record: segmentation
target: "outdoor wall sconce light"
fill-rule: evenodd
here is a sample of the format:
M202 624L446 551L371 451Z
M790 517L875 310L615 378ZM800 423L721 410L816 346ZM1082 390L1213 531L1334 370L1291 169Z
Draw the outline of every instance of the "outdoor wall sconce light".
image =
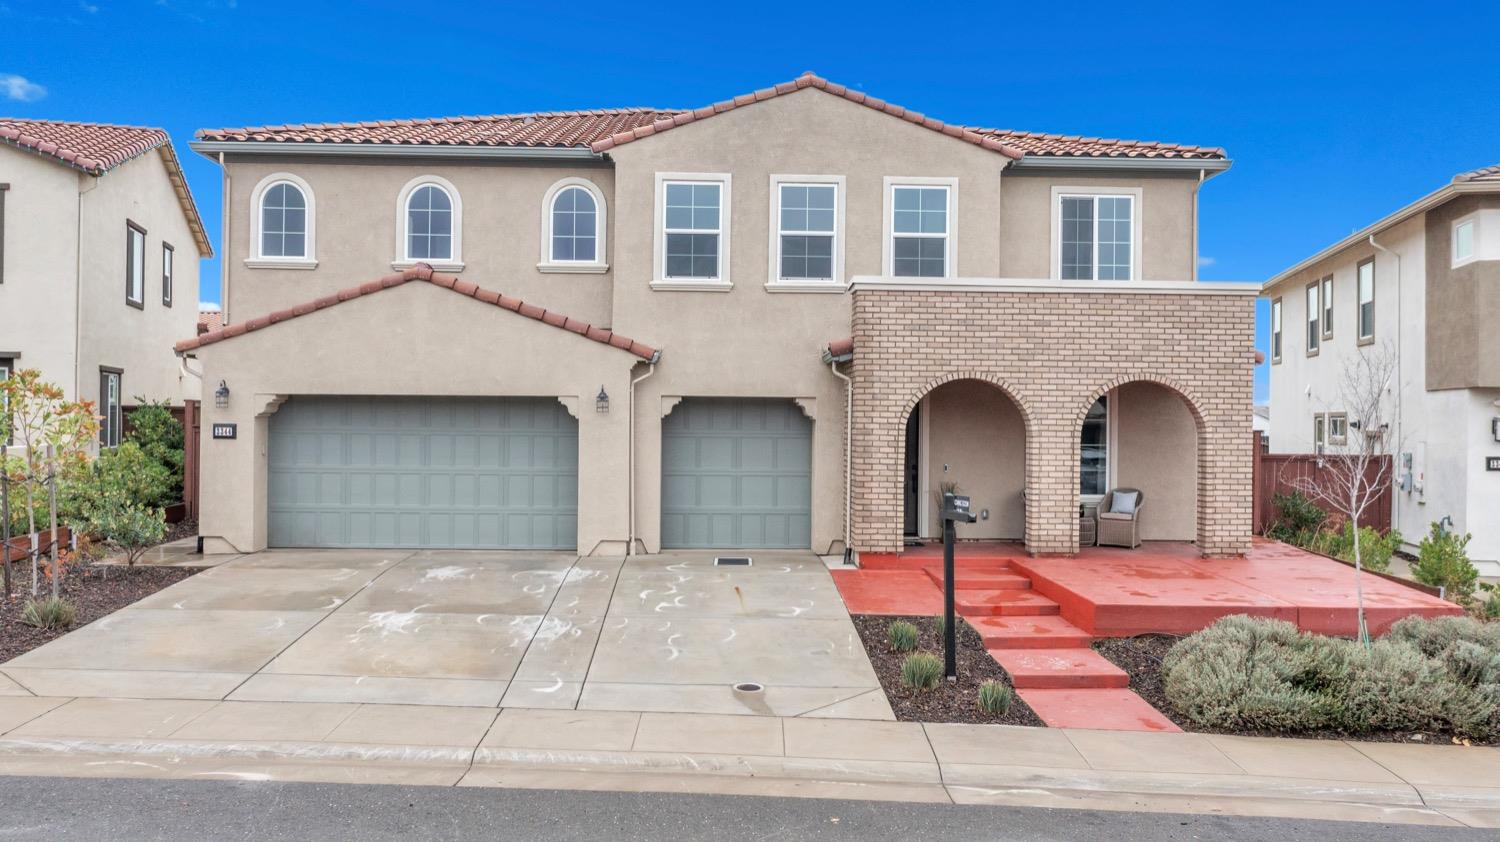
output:
M215 398L215 406L220 409L227 408L229 402L230 390L222 379L214 394Z
M596 398L596 411L600 413L607 413L609 410L609 396L601 384L601 388Z

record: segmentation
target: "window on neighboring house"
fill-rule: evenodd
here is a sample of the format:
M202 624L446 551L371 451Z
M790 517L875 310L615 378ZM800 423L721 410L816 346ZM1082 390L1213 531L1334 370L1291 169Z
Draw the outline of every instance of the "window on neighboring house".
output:
M668 181L664 185L663 226L663 278L667 280L690 280L709 281L722 279L723 209L724 184L717 182Z
M122 408L122 372L117 369L101 368L100 373L99 401L100 423L100 447L110 448L118 446L121 439L123 423Z
M890 274L899 277L920 277L943 278L949 276L952 261L950 244L952 187L948 185L895 184L890 187L890 203L891 211L889 232Z
M777 192L778 208L777 223L778 249L777 280L798 281L836 281L838 188L836 184L781 183Z
M1060 278L1074 280L1131 280L1133 276L1135 196L1129 195L1063 195L1059 196L1058 214L1059 224L1058 242L1060 250L1058 261Z
M1092 405L1083 422L1080 443L1080 494L1099 496L1108 492L1108 396L1100 398Z
M1452 264L1456 266L1469 261L1473 259L1475 254L1476 219L1471 218L1457 222L1453 228Z
M1357 269L1357 316L1358 340L1362 343L1373 341L1375 329L1375 263L1373 257L1359 263Z
M146 230L127 220L127 232L126 301L128 305L138 308L144 308Z
M436 184L423 184L411 192L406 203L406 259L416 261L438 260L445 261L453 259L454 206L452 197L444 188Z
M0 356L0 382L9 379L16 369L15 358L10 356ZM8 399L5 395L0 394L0 421L3 421L9 410ZM0 437L0 443L9 444L13 442L13 432L9 430L8 424L0 423L0 427L6 430L7 435Z
M1329 444L1340 446L1347 444L1347 418L1345 413L1329 413L1327 417L1327 435Z
M1282 322L1282 299L1278 297L1272 301L1271 308L1271 359L1273 363L1280 363L1282 355L1282 339L1283 335Z
M1313 415L1313 437L1314 453L1321 454L1325 451L1326 444L1325 431L1326 433L1325 417L1322 413Z
M308 218L306 197L299 187L286 180L272 184L262 195L260 213L260 256L267 258L308 258Z
M556 193L551 204L551 241L550 261L558 263L594 263L599 261L598 246L598 204L590 191L580 186L568 186Z
M1322 340L1328 340L1333 338L1333 276L1329 275L1321 281L1322 324Z
M175 252L173 246L164 242L162 246L162 302L165 307L171 307L173 302L174 274L174 266Z
M1309 356L1316 355L1320 349L1322 309L1320 305L1320 285L1317 281L1308 285L1306 289L1306 312L1307 318L1306 349Z

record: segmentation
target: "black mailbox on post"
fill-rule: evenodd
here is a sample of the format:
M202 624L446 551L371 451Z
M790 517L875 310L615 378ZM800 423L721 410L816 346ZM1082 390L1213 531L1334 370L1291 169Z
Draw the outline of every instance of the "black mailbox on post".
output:
M956 681L955 576L954 547L956 522L973 523L977 519L972 512L969 497L946 493L943 497L943 508L942 512L944 551L944 625L945 677L950 681Z

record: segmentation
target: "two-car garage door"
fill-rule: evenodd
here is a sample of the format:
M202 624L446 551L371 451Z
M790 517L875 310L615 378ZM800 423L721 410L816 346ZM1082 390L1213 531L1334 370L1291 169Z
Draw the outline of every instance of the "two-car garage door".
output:
M412 547L576 549L578 424L555 398L489 398L293 397L270 420L268 504L270 545L286 547Z

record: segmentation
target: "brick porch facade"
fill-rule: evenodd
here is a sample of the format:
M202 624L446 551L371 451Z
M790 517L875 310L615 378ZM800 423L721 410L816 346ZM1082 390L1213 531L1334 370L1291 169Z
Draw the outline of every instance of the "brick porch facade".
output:
M1017 404L1025 423L1026 545L1034 554L1074 554L1078 549L1080 430L1090 406L1108 390L1132 381L1151 381L1173 390L1189 406L1198 430L1197 544L1206 557L1227 557L1247 553L1252 535L1252 452L1248 445L1253 403L1254 293L1234 285L1138 282L1114 286L1065 282L953 282L924 288L873 280L855 283L853 294L853 420L851 450L852 544L860 552L896 552L902 547L902 471L905 421L924 395L943 383L964 379L985 381L1004 391Z

